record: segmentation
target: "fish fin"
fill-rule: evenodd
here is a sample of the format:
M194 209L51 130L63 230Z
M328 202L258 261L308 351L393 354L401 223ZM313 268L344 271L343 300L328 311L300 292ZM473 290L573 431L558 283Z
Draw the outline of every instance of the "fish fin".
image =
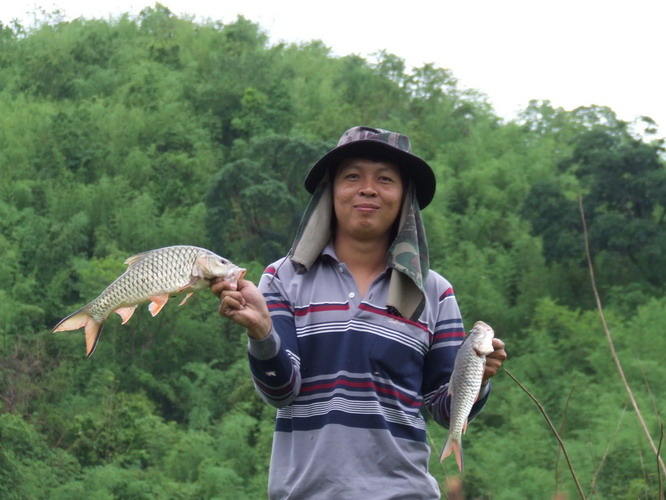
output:
M462 433L465 434L466 434L467 427L469 422L467 421L469 420L466 420L463 425L463 428Z
M121 307L115 310L114 312L119 315L122 319L122 324L123 324L127 323L134 313L137 306L138 305L133 306Z
M460 441L456 441L458 442L454 442L453 447L454 454L461 474L462 476L464 471L463 469L464 465L463 454L462 442Z
M446 441L440 453L439 459L441 463L445 458L449 456L451 452L451 437L449 436Z
M92 320L92 318L86 308L84 307L73 313L62 320L53 328L52 332L57 332L75 330L86 326L87 323Z
M149 298L151 302L148 309L154 318L162 309L167 302L169 298L169 294L165 293L165 294L153 296Z
M200 255L196 260L192 268L191 275L195 281L198 279L204 279L205 277L202 269L207 266L206 255Z
M458 439L453 438L449 435L443 449L440 454L440 463L453 451L462 476L463 470L463 455L462 442Z
M85 328L86 349L87 351L86 358L90 358L96 348L98 342L105 322L97 322L90 318L90 320L86 323Z
M138 254L128 257L124 262L124 264L128 266L128 267L131 266L144 257L148 252L145 252Z
M191 292L187 294L179 304L179 306L180 306L184 305L189 298L193 295L193 292Z
M189 282L185 285L177 290L176 293L181 292L190 288L192 288L196 285L199 280L199 278L198 277L193 275Z

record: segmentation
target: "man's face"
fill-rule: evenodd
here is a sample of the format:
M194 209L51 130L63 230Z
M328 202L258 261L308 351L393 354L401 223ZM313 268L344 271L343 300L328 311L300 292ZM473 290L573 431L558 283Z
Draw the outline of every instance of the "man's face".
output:
M360 158L350 158L343 161L338 167L333 180L333 198L338 234L342 232L356 239L366 240L387 237L400 211L404 188L400 171L396 164L384 162L377 162Z

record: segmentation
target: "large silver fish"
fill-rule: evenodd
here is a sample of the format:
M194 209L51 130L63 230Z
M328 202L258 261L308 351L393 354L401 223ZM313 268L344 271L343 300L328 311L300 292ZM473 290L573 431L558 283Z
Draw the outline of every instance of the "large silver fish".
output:
M194 291L210 286L210 280L215 277L223 277L226 281L236 282L244 276L246 270L238 267L226 259L206 249L193 246L180 245L161 248L130 257L124 262L129 267L95 299L61 321L54 327L53 332L57 332L85 328L87 357L91 356L95 349L105 322L110 314L114 312L121 316L123 325L131 318L138 304L150 301L149 310L153 317L157 315L168 301L170 295L180 292L188 292L179 305L183 305Z
M453 372L450 379L448 391L452 398L451 403L449 432L447 440L440 455L440 462L453 451L462 475L463 469L463 462L462 435L466 430L469 415L473 405L477 399L480 391L485 365L486 356L494 351L492 344L494 333L493 329L483 322L477 321L456 355Z

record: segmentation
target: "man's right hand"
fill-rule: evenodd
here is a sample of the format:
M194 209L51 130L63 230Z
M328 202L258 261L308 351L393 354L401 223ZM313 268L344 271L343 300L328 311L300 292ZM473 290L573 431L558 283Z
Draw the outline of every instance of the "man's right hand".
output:
M239 280L237 285L218 278L211 280L211 291L220 298L219 313L246 328L248 336L257 340L261 340L267 337L272 327L271 317L263 295L255 285L249 280Z

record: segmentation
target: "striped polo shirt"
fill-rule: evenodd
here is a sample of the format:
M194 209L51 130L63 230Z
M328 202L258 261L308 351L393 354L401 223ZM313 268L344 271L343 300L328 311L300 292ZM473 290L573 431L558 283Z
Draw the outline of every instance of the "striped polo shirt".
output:
M272 316L273 328L266 340L249 340L249 361L255 387L263 400L278 408L269 477L269 498L274 499L394 499L440 499L438 484L428 472L429 449L422 407L426 406L435 421L447 428L450 404L447 388L457 351L466 335L451 284L433 270L429 272L425 287L426 306L418 321L406 320L386 308L391 268L379 275L362 298L346 265L338 260L330 243L309 271L299 274L287 257L266 268L259 285ZM485 389L470 414L475 417L488 398Z

